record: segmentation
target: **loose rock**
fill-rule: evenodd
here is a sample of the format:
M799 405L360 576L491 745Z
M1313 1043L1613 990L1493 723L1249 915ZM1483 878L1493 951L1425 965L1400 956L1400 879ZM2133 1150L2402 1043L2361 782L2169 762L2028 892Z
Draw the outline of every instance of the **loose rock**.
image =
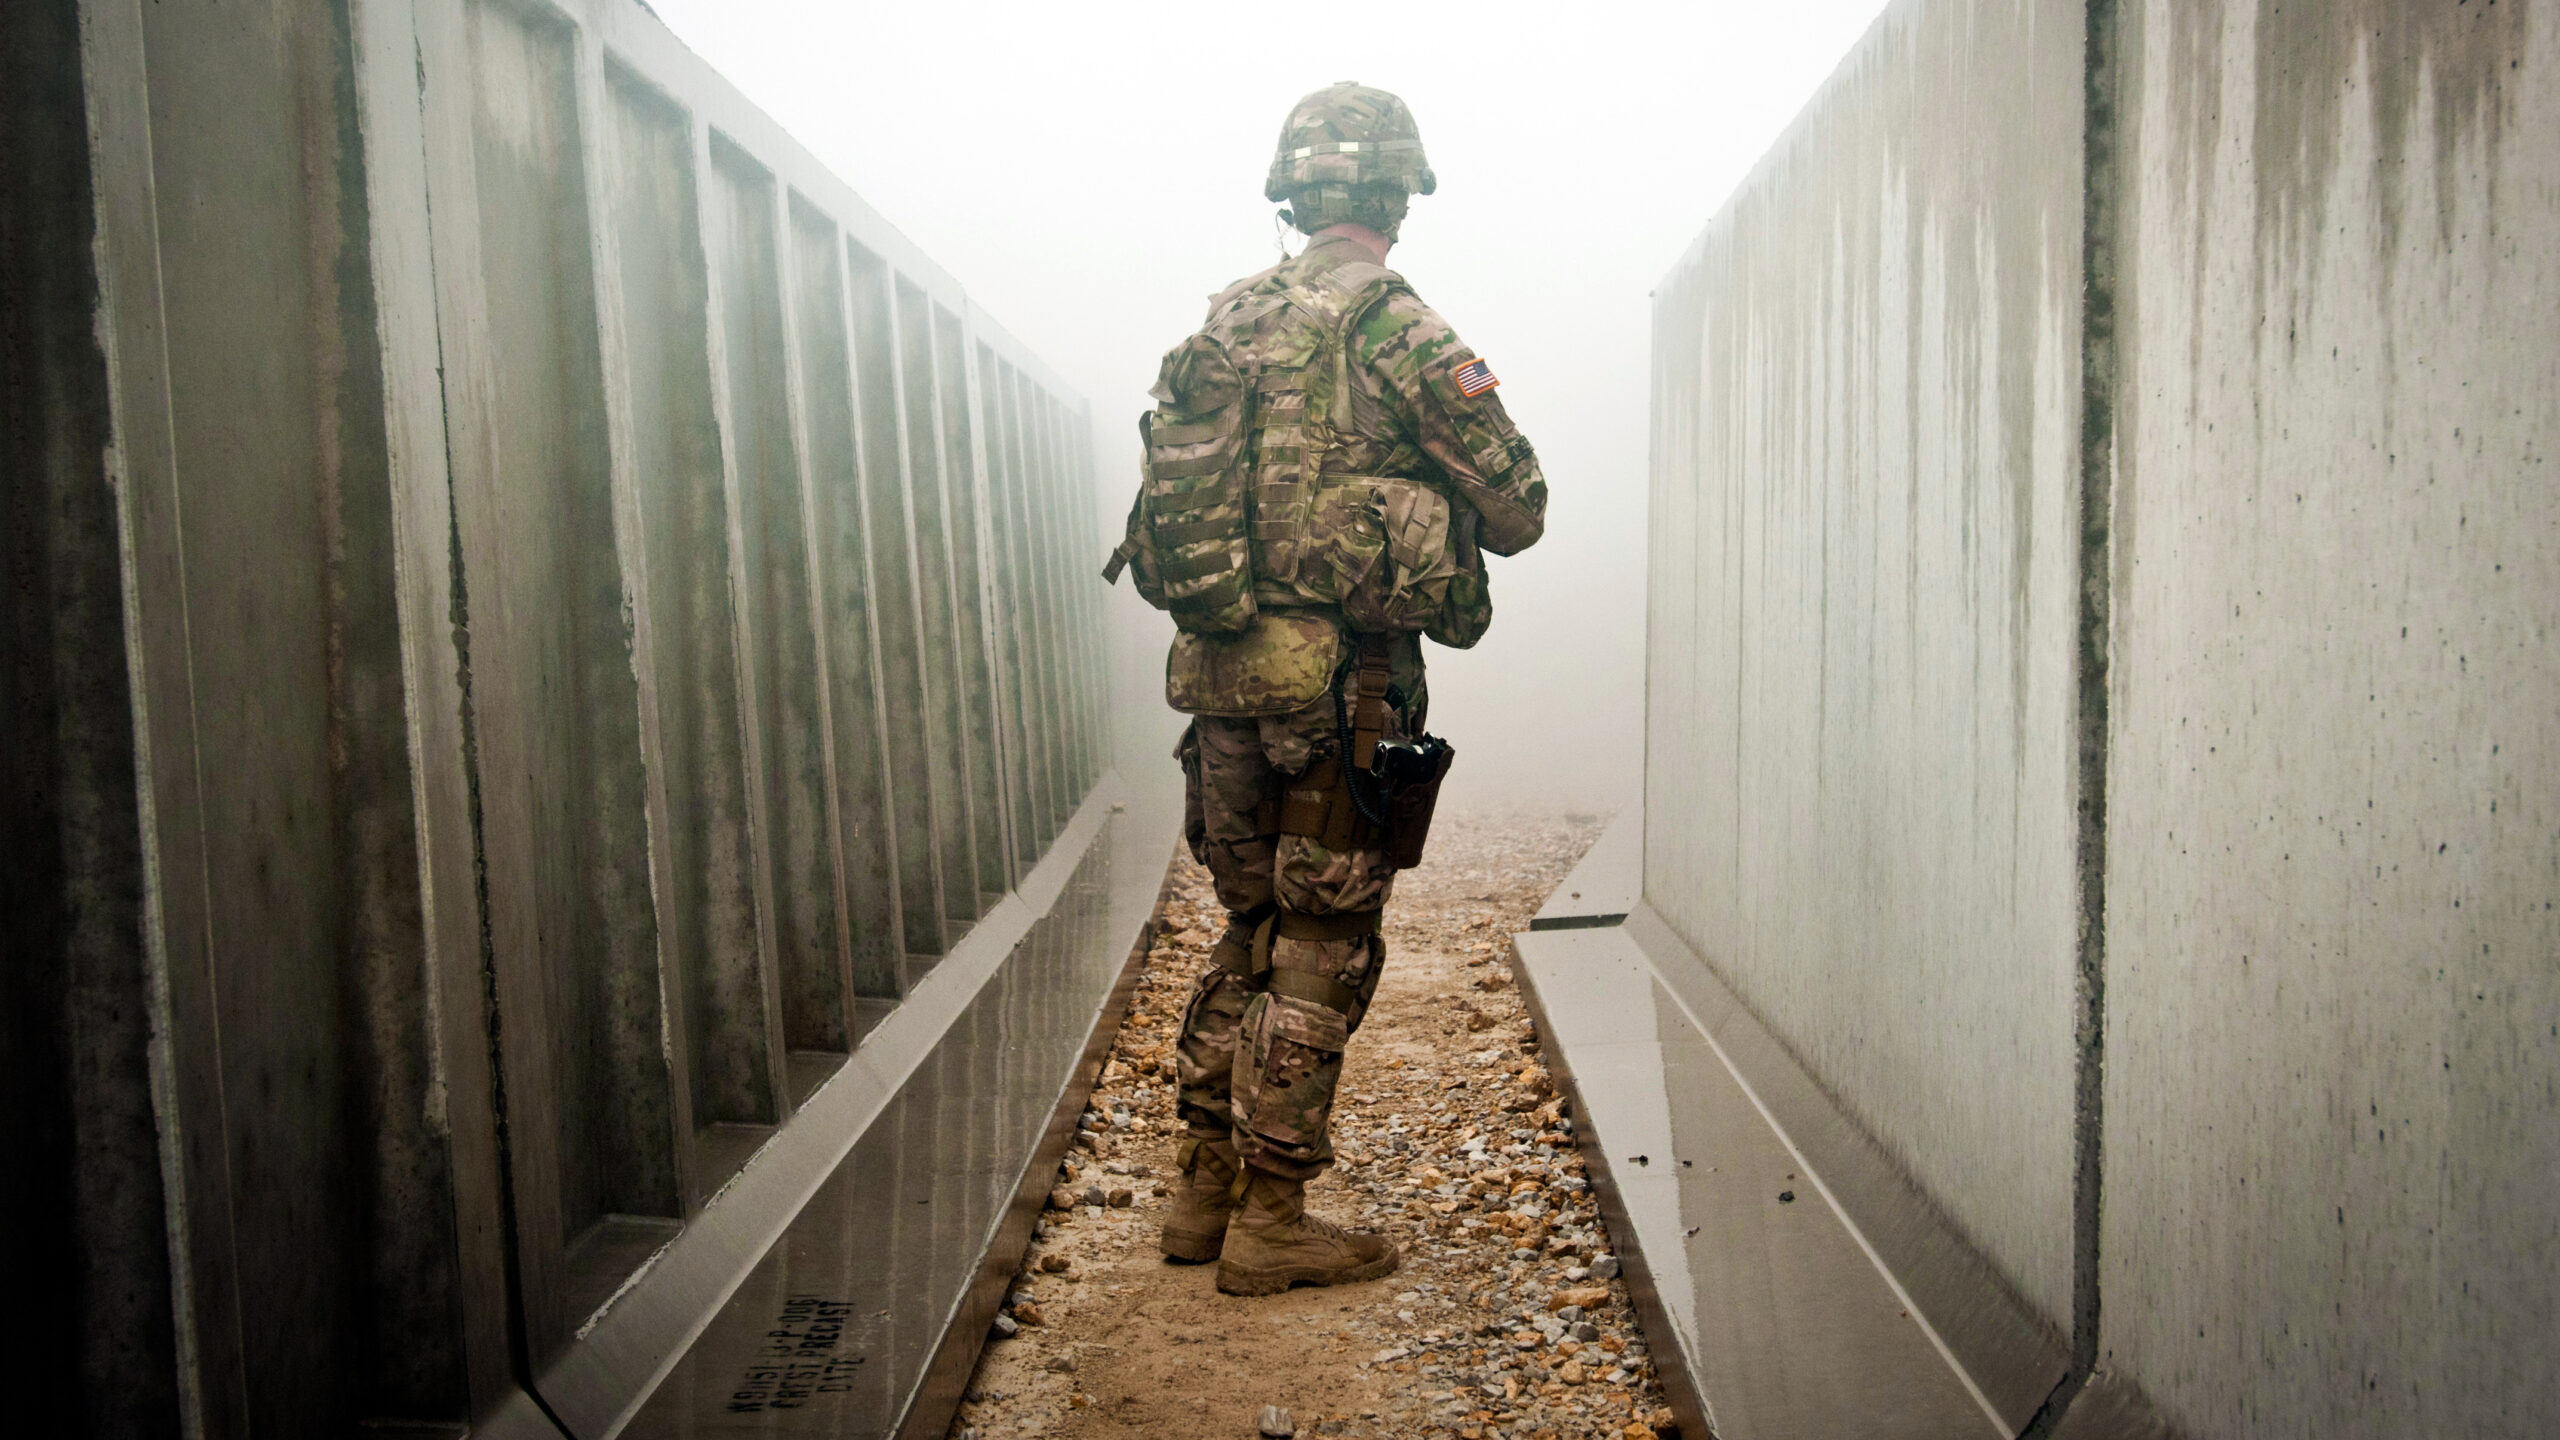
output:
M1130 1005L1009 1301L1029 1301L1040 1325L999 1317L1024 1343L988 1346L950 1434L1092 1440L1257 1435L1264 1407L1287 1411L1285 1435L1387 1440L1623 1440L1631 1423L1652 1429L1665 1414L1630 1311L1582 1157L1511 980L1497 962L1598 827L1590 821L1472 821L1444 812L1427 864L1402 876L1386 920L1389 962L1372 1009L1346 1059L1333 1133L1339 1163L1308 1188L1315 1213L1394 1238L1406 1259L1388 1282L1240 1301L1214 1292L1214 1267L1165 1264L1154 1242L1173 1187L1146 1177L1170 1174L1178 1137L1173 1042L1193 984L1225 922L1204 871L1183 858ZM1237 1379L1270 1374L1281 1393L1236 1393Z

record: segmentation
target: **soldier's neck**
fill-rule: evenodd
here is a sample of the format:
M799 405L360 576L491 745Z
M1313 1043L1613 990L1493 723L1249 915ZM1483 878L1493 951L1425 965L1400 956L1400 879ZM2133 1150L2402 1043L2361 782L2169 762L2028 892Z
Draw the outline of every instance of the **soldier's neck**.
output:
M1368 252L1375 263L1383 265L1393 242L1375 230L1354 222L1342 222L1324 228L1311 237L1311 243L1317 243L1337 239L1353 243Z

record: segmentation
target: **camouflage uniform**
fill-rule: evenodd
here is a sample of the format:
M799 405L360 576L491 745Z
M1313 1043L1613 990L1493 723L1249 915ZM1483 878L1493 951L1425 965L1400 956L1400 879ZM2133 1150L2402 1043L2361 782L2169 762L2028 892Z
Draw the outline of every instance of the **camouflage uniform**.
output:
M1277 1175L1310 1180L1332 1162L1327 1126L1343 1050L1375 990L1384 957L1383 938L1373 934L1337 939L1269 938L1271 969L1306 972L1343 986L1354 997L1347 1009L1262 989L1241 963L1270 907L1309 917L1381 910L1392 888L1393 863L1380 849L1333 851L1305 836L1268 834L1263 806L1275 785L1339 750L1340 675L1314 703L1290 713L1249 718L1198 715L1177 752L1186 771L1188 839L1194 857L1211 870L1230 919L1220 958L1197 982L1179 1046L1180 1109L1190 1135L1207 1141L1233 1133L1246 1164ZM1510 507L1507 551L1534 539L1546 492L1534 455L1489 387L1468 395L1457 374L1476 358L1436 313L1399 287L1358 317L1352 332L1349 403L1336 412L1337 438L1323 461L1326 474L1417 477L1464 498L1481 512ZM1389 740L1419 732L1427 699L1419 637L1407 634L1394 644L1386 732ZM1319 240L1279 270L1283 279L1369 257L1355 241ZM1305 595L1257 584L1265 608L1305 606Z
M1307 1214L1303 1186L1332 1162L1327 1128L1344 1048L1373 998L1385 955L1377 925L1398 865L1416 862L1449 749L1420 735L1426 704L1420 636L1463 649L1492 619L1483 554L1516 554L1541 534L1546 490L1533 453L1506 416L1491 373L1366 245L1328 229L1357 224L1392 242L1412 196L1436 188L1410 111L1395 95L1346 82L1303 98L1285 122L1264 190L1312 240L1305 252L1214 296L1204 326L1168 353L1140 427L1145 465L1126 534L1103 571L1171 614L1179 630L1167 663L1167 702L1195 717L1177 752L1186 772L1188 845L1213 875L1230 920L1187 1009L1178 1049L1183 1177L1158 1239L1170 1259L1219 1263L1218 1289L1239 1296L1377 1279L1400 1263L1392 1242Z

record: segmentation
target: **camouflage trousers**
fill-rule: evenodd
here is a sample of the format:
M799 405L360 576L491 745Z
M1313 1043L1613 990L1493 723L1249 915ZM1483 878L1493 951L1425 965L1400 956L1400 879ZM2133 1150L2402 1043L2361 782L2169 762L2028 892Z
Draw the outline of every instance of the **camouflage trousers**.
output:
M1257 719L1196 718L1176 752L1187 774L1186 836L1193 856L1211 871L1220 901L1230 911L1228 929L1192 994L1178 1045L1179 1111L1191 1135L1205 1139L1234 1135L1246 1163L1276 1175L1311 1180L1333 1162L1328 1126L1344 1050L1374 995L1385 953L1381 935L1315 940L1272 936L1271 969L1310 972L1347 989L1354 998L1347 1011L1267 990L1219 960L1250 954L1254 917L1276 902L1281 911L1320 916L1378 911L1389 898L1395 871L1384 850L1331 850L1309 837L1261 833L1259 814L1278 777L1294 777L1337 747L1335 698L1329 693L1304 711ZM1391 708L1386 736L1402 739L1404 727Z

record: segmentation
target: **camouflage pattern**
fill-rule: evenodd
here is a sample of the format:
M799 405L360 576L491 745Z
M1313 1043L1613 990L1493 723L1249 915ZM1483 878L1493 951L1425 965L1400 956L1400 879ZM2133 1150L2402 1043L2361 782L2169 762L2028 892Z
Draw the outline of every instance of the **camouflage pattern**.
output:
M1427 706L1418 630L1445 644L1471 645L1491 618L1481 552L1512 555L1541 538L1547 490L1534 453L1489 385L1465 394L1457 373L1476 358L1448 324L1355 242L1336 236L1213 297L1205 330L1167 357L1156 399L1197 423L1205 397L1227 396L1251 418L1237 473L1245 474L1253 606L1258 615L1301 615L1368 633L1392 633L1387 740L1419 734ZM1231 914L1217 957L1249 956L1253 927L1273 908L1308 916L1375 913L1388 903L1395 871L1384 849L1333 850L1310 838L1267 833L1263 807L1281 778L1296 778L1342 744L1343 647L1330 687L1290 710L1315 647L1299 629L1257 625L1248 637L1183 636L1168 667L1168 699L1196 716L1177 753L1186 771L1186 838ZM1273 936L1272 968L1312 972L1351 992L1346 1010L1282 994L1214 959L1195 986L1176 1051L1180 1114L1192 1137L1233 1137L1251 1169L1302 1183L1330 1166L1329 1118L1344 1050L1373 998L1386 954L1382 936L1308 940ZM1408 110L1384 92L1340 85L1308 97L1291 115L1265 191L1274 201L1329 187L1435 188ZM1150 437L1150 460L1168 453L1168 469L1199 460L1158 448L1195 433L1224 448L1231 440L1204 430Z
M1315 188L1390 184L1405 191L1428 195L1436 190L1436 177L1427 164L1418 127L1408 106L1393 93L1344 81L1304 96L1292 109L1282 129L1265 186L1265 199L1278 202Z
M1246 464L1248 388L1238 366L1261 363L1252 347L1257 323L1273 306L1214 308L1207 325L1165 355L1152 395L1157 407L1140 417L1142 479L1125 538L1105 576L1114 580L1119 563L1134 562L1137 588L1148 602L1169 611L1185 633L1225 633L1244 630L1254 617Z
M1384 956L1381 937L1334 941L1275 940L1272 957L1275 968L1310 971L1355 990L1362 998L1348 1015L1296 997L1266 993L1254 996L1241 1019L1233 1071L1234 1135L1243 1159L1254 1168L1301 1181L1320 1175L1335 1159L1327 1130L1346 1046L1375 990Z
M1306 708L1327 693L1344 648L1341 629L1329 615L1304 611L1263 610L1245 631L1232 636L1179 632L1167 656L1166 701L1172 709L1197 715L1236 717L1283 715Z
M1533 449L1514 425L1494 388L1469 397L1460 390L1455 373L1477 357L1442 317L1401 284L1359 318L1350 353L1350 397L1336 424L1335 450L1327 458L1327 468L1353 475L1430 476L1480 516L1479 544L1494 554L1509 556L1527 548L1541 537L1548 492ZM1351 241L1314 243L1294 264L1324 264L1343 248L1359 253Z
M1361 225L1392 241L1400 237L1401 225L1409 213L1410 200L1406 191L1389 183L1364 185L1324 185L1302 190L1289 198L1289 208L1281 212L1281 220L1311 237L1333 226L1346 223Z
M1272 365L1303 355L1285 379L1261 375L1262 401L1253 418L1252 532L1254 596L1258 606L1343 607L1366 586L1408 602L1382 615L1347 615L1356 630L1424 630L1449 589L1439 583L1462 570L1483 577L1478 548L1506 556L1533 544L1542 532L1547 490L1533 450L1510 420L1495 389L1465 396L1454 373L1478 357L1395 273L1373 264L1355 241L1324 239L1226 299L1232 308L1263 294L1287 297L1286 313L1336 321L1343 334L1304 335L1287 326L1270 324L1249 352L1257 364Z
M1341 354L1305 367L1292 403L1266 403L1254 418L1253 532L1255 597L1260 605L1337 605L1366 576L1366 560L1382 548L1399 491L1419 486L1454 503L1445 544L1509 556L1535 543L1542 533L1547 489L1533 449L1511 421L1495 388L1468 397L1454 376L1478 356L1394 272L1375 266L1357 243L1338 237L1320 241L1260 279L1256 288L1308 296L1304 307L1315 310L1327 295L1352 291ZM1437 556L1410 555L1417 577L1437 565Z
M1249 1165L1303 1181L1321 1173L1333 1160L1326 1129L1344 1045L1362 1021L1385 960L1382 937L1321 941L1275 937L1270 944L1273 967L1309 971L1346 986L1358 997L1348 1014L1291 996L1270 995L1214 961L1196 983L1177 1048L1178 1107L1190 1135L1206 1139L1233 1134ZM1241 917L1273 902L1301 914L1360 913L1384 908L1395 876L1391 858L1381 850L1334 851L1307 837L1259 834L1256 813L1276 776L1296 776L1339 744L1331 693L1292 715L1245 720L1198 718L1178 751L1186 772L1186 838L1195 857L1211 871L1221 903L1232 913L1221 953L1250 946ZM1390 707L1386 736L1398 740L1409 733L1418 704Z
M1119 557L1134 563L1142 594L1171 610L1184 633L1168 663L1168 703L1188 713L1239 717L1280 713L1304 703L1308 648L1296 628L1264 626L1255 617L1268 610L1323 611L1361 632L1423 631L1444 645L1471 646L1491 623L1483 553L1512 554L1540 537L1547 489L1534 454L1490 388L1467 396L1454 373L1477 357L1405 284L1350 241L1335 238L1221 293L1202 329L1165 357L1146 422L1146 479Z

